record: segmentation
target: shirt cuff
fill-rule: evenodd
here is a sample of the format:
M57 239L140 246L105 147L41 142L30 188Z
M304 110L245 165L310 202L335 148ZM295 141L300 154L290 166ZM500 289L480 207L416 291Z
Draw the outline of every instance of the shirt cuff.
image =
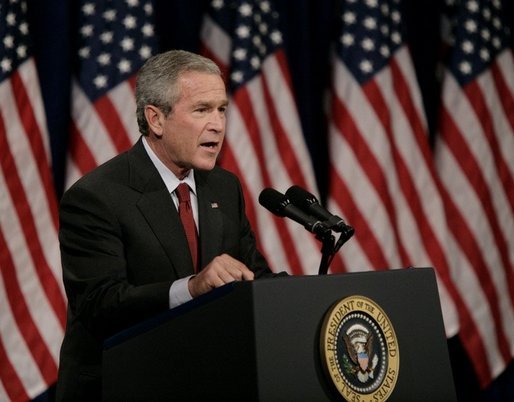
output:
M192 297L189 291L188 286L188 281L193 275L186 277L177 280L173 282L170 288L169 293L169 305L170 309L178 306L192 300Z

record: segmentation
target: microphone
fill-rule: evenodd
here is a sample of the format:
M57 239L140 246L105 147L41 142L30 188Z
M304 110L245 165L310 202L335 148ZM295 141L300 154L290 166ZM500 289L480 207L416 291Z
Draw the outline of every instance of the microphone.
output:
M354 228L346 224L343 219L336 215L334 215L328 211L322 206L314 195L300 187L296 185L292 185L286 192L286 196L290 201L294 205L303 211L314 216L319 219L323 220L329 228L337 232L343 232L349 239L354 233Z
M291 201L283 194L271 188L266 188L259 194L259 203L264 207L274 214L280 217L287 217L304 226L309 231L319 235L323 235L330 231L324 224L312 216L307 214L295 206L291 204Z

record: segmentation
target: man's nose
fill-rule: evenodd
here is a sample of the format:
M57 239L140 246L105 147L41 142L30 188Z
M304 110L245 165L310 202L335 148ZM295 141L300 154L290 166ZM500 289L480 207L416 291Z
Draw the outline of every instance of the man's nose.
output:
M217 132L221 132L224 130L226 122L225 116L224 112L215 111L211 116L209 128L216 131Z

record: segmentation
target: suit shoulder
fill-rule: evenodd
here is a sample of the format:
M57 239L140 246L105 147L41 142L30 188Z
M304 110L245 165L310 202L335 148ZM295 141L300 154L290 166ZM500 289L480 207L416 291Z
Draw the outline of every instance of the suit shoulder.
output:
M114 157L95 168L78 179L70 188L70 189L78 187L87 188L94 188L101 187L106 188L104 186L118 182L123 182L127 180L128 176L128 160L127 153L125 152Z

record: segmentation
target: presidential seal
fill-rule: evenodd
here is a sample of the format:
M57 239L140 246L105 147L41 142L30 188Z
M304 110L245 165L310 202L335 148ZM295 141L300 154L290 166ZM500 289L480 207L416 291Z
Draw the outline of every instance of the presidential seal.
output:
M321 360L325 370L337 390L345 400L350 401L372 402L385 401L389 398L396 384L399 371L399 350L397 338L391 322L380 306L367 297L355 295L343 299L333 305L325 316L320 335Z

